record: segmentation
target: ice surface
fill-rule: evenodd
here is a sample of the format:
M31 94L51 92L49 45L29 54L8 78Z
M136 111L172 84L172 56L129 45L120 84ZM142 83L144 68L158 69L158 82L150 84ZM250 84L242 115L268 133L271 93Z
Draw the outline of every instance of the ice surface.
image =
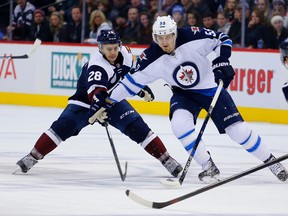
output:
M123 170L125 161L128 161L128 170L125 182L121 181L106 133L105 129L99 125L87 126L77 137L73 137L62 143L58 148L48 155L26 174L11 175L17 167L15 163L29 152L37 139L61 113L63 109L19 106L0 105L0 216L83 216L106 215L124 216L135 215L171 216L186 215L237 215L288 215L288 207L287 202L288 182L283 183L276 179L269 170L265 169L163 209L150 209L133 202L125 194L125 190L129 189L141 196L152 201L164 201L195 190L206 185L196 179L201 168L193 160L182 187L178 189L166 189L160 183L160 179L170 177L169 173L165 169L158 161L149 155L138 145L113 128L111 128L112 137L115 144L122 168ZM221 177L223 178L260 164L258 160L245 151L225 135L219 135L214 125L210 121L203 136L206 145L221 172ZM168 117L164 116L142 115L149 125L160 137L164 142L170 154L174 157L184 166L188 157L182 146L173 135ZM288 153L288 125L283 125L264 123L253 123L248 123L259 132L275 156L280 156ZM203 121L199 119L197 126L198 131ZM282 163L288 168L288 160Z

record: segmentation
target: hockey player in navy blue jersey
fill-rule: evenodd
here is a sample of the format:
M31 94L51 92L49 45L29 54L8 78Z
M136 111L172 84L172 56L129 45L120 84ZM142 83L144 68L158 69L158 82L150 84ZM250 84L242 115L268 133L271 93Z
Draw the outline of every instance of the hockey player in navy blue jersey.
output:
M283 41L280 46L280 53L281 61L286 68L288 69L288 39L287 39ZM284 94L286 100L288 103L288 81L282 86L282 90Z
M232 42L226 34L203 28L194 27L178 29L174 20L169 16L158 17L153 26L153 38L154 42L141 54L138 60L134 71L129 72L116 88L112 92L109 99L117 103L127 97L131 97L137 94L146 85L158 79L163 79L172 87L173 94L170 100L170 118L173 132L190 155L195 143L197 135L195 129L196 120L201 109L208 110L220 80L224 82L224 87L213 110L211 117L219 132L228 134L231 139L239 144L248 152L265 163L275 159L266 145L256 131L249 126L243 119L229 93L225 90L233 79L235 73L229 61L231 54ZM201 181L210 182L217 178L220 172L213 161L202 140L201 140L195 153L194 158L197 163L202 166L203 170L198 176ZM282 164L277 163L269 167L273 174L281 181L286 181L288 177L287 171ZM213 51L216 53L216 58L211 63L206 56Z
M102 30L97 39L99 47L99 51L83 66L82 71L77 84L77 89L74 95L69 98L67 106L57 120L53 122L50 128L41 135L29 154L17 162L24 174L41 159L58 146L59 144L72 136L77 136L81 130L89 124L88 119L94 114L94 110L98 108L101 101L107 97L108 93L130 70L133 64L132 54L129 48L122 45L120 38L116 32L112 30ZM109 108L109 124L118 129L132 140L139 144L151 155L160 161L171 174L176 177L181 172L182 167L175 159L171 157L161 140L149 127L137 112L126 100L122 101ZM155 98L152 92L147 85L143 90L139 89L138 95L150 101Z

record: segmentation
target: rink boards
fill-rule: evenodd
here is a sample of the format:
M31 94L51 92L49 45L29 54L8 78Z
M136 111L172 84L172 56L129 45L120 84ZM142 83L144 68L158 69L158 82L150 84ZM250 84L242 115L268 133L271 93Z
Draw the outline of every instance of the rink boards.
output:
M55 43L43 43L30 59L0 59L0 104L12 104L34 106L65 107L67 103L67 98L74 93L77 82L82 66L97 49L95 46L89 45L57 44ZM231 63L235 69L236 75L228 90L232 95L242 114L247 121L258 121L288 124L288 105L282 93L282 86L288 79L288 70L281 64L280 60L279 51L261 50L234 49L231 59ZM163 81L159 80L150 85L156 97L155 101L151 103L144 102L137 97L133 98L129 100L140 113L153 114L168 115L169 111L169 99L172 93ZM0 55L24 55L33 43L13 43L1 42L1 51ZM145 46L132 46L131 49L135 59L141 54ZM213 53L208 57L213 60ZM203 117L205 113L200 114Z

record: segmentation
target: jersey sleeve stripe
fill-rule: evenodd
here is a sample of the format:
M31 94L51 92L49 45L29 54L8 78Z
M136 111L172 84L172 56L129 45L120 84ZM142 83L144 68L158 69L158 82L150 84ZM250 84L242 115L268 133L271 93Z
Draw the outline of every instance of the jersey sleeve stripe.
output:
M130 74L127 74L126 77L132 84L137 86L138 87L142 89L143 87L144 89L144 86L138 83L132 78Z
M137 94L133 91L127 86L122 82L120 80L120 84L122 84L128 93L133 96Z

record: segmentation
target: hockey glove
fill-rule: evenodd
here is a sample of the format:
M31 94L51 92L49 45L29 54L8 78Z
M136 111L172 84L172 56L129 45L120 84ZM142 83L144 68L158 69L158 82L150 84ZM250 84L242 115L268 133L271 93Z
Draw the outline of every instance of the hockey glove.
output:
M220 56L218 57L212 61L212 66L216 83L219 84L219 79L223 80L223 86L225 89L229 86L230 82L234 79L235 72L233 68L230 64L228 58Z
M109 120L109 111L113 104L110 104L106 102L106 97L107 99L108 95L107 91L100 91L100 92L94 95L93 98L88 115L89 117L89 123L92 124L94 124L96 120L97 121L103 126L104 126L106 121Z
M151 89L147 86L144 87L144 88L140 90L137 94L139 97L144 98L144 102L145 101L149 102L154 100L155 98L153 93Z
M288 102L288 82L284 83L284 84L282 88L286 101Z

